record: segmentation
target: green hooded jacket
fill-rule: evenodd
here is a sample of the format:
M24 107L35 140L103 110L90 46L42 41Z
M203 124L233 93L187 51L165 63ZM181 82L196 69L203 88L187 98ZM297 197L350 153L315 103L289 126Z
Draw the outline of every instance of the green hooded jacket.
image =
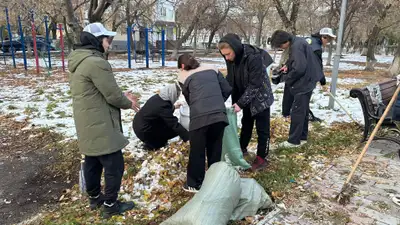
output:
M68 66L70 73L69 77L70 83L70 88L73 101L73 114L78 140L78 145L81 153L88 156L99 156L113 153L120 150L126 146L129 142L122 132L121 115L120 109L127 109L131 108L131 101L127 99L118 86L114 77L111 66L107 60L105 60L102 53L96 50L88 49L77 49L68 56Z

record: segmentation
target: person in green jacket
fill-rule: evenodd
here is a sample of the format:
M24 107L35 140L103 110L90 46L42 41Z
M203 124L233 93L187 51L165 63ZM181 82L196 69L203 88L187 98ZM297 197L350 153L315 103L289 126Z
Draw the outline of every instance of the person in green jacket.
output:
M86 183L86 190L89 196L90 207L92 210L103 206L103 217L108 218L134 208L134 202L123 202L117 201L119 191L124 170L124 162L123 155L121 151L129 142L122 132L121 114L120 109L133 109L138 112L138 99L130 92L123 93L117 84L113 74L111 66L103 55L110 45L110 37L115 36L117 33L106 30L101 23L93 23L86 26L80 36L80 44L76 45L74 50L68 57L68 66L70 73L69 77L71 93L73 101L73 114L78 140L78 146L81 152L85 157L83 170ZM104 194L102 194L100 182L103 169L104 168L105 185Z

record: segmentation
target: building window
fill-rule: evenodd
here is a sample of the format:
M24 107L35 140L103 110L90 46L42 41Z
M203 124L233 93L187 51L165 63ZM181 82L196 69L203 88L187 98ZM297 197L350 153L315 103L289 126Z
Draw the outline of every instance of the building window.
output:
M166 8L165 7L161 7L161 16L166 16Z

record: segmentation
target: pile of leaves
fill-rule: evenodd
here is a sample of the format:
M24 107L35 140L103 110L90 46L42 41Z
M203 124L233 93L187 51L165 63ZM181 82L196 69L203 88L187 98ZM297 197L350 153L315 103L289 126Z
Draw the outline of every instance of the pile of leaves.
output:
M189 144L178 141L172 143L167 147L153 152L149 152L141 158L136 158L129 152L125 152L125 173L122 184L121 197L126 200L134 200L137 205L136 209L127 213L123 216L114 216L111 220L105 221L101 219L99 211L90 211L87 206L87 199L79 194L76 187L68 192L71 194L68 201L62 201L61 207L53 212L45 214L42 224L76 224L113 224L117 223L124 224L159 224L180 209L193 195L183 191L182 186L186 178L186 168L188 160ZM347 123L333 124L330 128L314 123L310 132L310 138L308 144L298 149L277 148L270 152L269 159L269 166L266 170L255 173L243 173L242 176L255 178L277 202L282 202L287 205L296 204L300 186L310 179L317 170L312 166L315 164L328 165L332 159L340 155L354 153L359 143L361 133L357 125ZM271 134L273 142L277 143L287 137L289 122L282 119L272 119L271 124ZM233 222L232 224L253 224L264 216L258 216L257 219L248 218L242 221ZM255 139L251 145L255 145Z

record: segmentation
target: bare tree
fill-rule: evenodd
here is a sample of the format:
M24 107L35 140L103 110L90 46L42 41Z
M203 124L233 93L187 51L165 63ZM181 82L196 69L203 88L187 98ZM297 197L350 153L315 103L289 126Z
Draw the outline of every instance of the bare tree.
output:
M367 58L365 70L370 71L374 71L374 66L376 62L375 53L375 49L378 42L379 36L382 30L397 25L400 21L396 14L394 22L385 20L392 15L390 14L394 14L398 13L398 7L400 6L398 2L393 4L379 1L373 1L368 11L368 15L374 15L371 13L375 13L374 21L372 25L372 30L368 33L367 44ZM391 10L393 8L396 10Z
M390 73L394 76L400 75L400 43L397 43L397 47L392 64L389 69Z
M229 0L225 1L217 0L216 3L215 7L208 8L210 9L206 11L205 17L206 21L205 26L210 32L208 39L207 48L206 54L207 53L209 53L213 39L217 32L223 25L227 18L228 14L230 10L234 5L233 1Z
M187 24L188 26L184 34L177 40L173 53L171 57L176 58L179 50L184 42L189 38L195 27L195 26L199 24L200 20L200 19L209 8L215 2L206 0L202 1L199 1L187 0L185 1L180 3L178 7L178 19L180 20L180 24ZM182 20L186 21L190 21L189 23L183 22Z
M290 31L294 34L298 33L297 32L296 24L298 16L300 5L300 0L290 0L286 2L283 0L273 0L275 4L276 9L286 29ZM284 4L291 5L291 12L289 16L288 17L289 10L285 11L284 6Z

